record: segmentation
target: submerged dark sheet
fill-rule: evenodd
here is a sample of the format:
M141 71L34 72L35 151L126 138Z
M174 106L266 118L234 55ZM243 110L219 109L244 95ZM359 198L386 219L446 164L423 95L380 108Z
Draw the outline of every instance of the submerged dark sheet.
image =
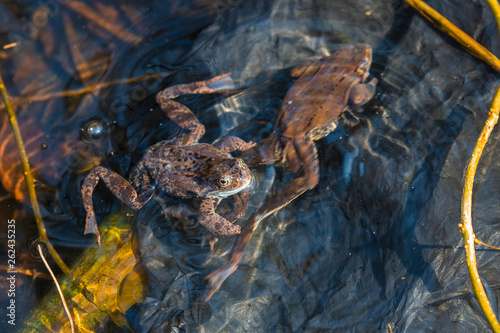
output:
M347 4L316 1L310 2L243 3L226 10L221 20L202 33L198 40L201 59L213 58L213 74L229 72L250 86L247 92L224 103L243 110L244 114L237 114L221 125L228 129L262 117L264 111L273 122L281 100L264 92L274 88L278 95L286 92L280 86L293 83L275 75L277 71L310 56L322 55L336 49L339 43L369 42L374 48L374 61L371 72L379 81L376 98L367 105L343 117L336 131L318 143L321 167L320 184L261 225L239 269L204 308L194 301L187 308L170 303L180 295L169 291L147 306L141 317L157 324L168 318L177 317L188 330L197 330L237 332L266 330L364 332L385 331L388 323L398 332L431 331L484 331L488 326L470 290L461 237L458 229L463 171L487 114L497 78L491 69L471 56L406 6L380 1ZM494 134L479 173L479 191L474 209L478 236L487 242L498 243L494 223L499 210L493 171L499 166L493 157L498 135ZM496 37L496 28L488 9L468 4L462 9L458 1L436 7L488 47ZM496 309L498 283L497 252L480 249L477 254L480 269ZM201 283L188 275L177 276L171 289L178 291L176 284ZM275 189L291 179L278 170ZM167 308L150 316L148 311L161 304L169 304ZM223 261L216 259L209 264L215 268Z
M270 132L287 89L293 82L288 75L290 67L312 56L327 55L347 43L369 43L375 50L371 74L379 80L375 97L363 107L345 112L335 132L317 142L321 177L319 185L261 224L247 250L239 268L205 306L202 301L208 293L204 277L221 265L233 239L220 240L213 255L207 245L201 247L203 227L164 218L159 203L152 201L136 214L137 255L148 274L150 291L146 300L126 312L136 332L182 331L231 332L277 331L386 332L389 323L396 332L439 331L460 332L483 331L490 329L471 291L462 242L458 229L463 173L488 111L499 76L433 27L409 7L398 1L288 1L181 2L169 1L167 6L156 4L142 10L144 16L129 29L147 38L137 45L116 42L111 51L105 81L157 72L168 74L167 78L102 89L97 97L57 104L35 104L21 108L21 119L45 107L51 110L50 124L60 117L63 123L43 130L53 136L56 130L66 134L68 148L82 141L79 130L96 118L106 125L105 137L92 143L109 153L101 164L125 175L149 145L177 134L177 127L166 120L154 101L154 93L167 85L199 80L228 72L242 92L234 96L181 98L208 128L202 141L209 142L230 133L256 142ZM74 163L56 164L58 195L41 203L50 236L69 261L79 247L92 246L93 237L82 237L84 215L78 192L85 173L77 172ZM500 191L495 177L500 171L496 153L499 136L495 130L478 169L473 215L478 239L499 246L496 222L500 213ZM477 2L449 1L427 2L492 51L498 50L498 31L490 9ZM498 252L477 247L479 269L494 309L498 313ZM252 201L252 210L259 206L269 191L276 191L294 178L277 167L261 167L254 170L259 183ZM99 186L95 198L98 219L120 208L115 200ZM6 60L13 72L23 66L21 57ZM24 83L35 78L12 81L13 91L22 91ZM23 44L26 52L42 52L38 44ZM15 23L5 21L5 30L22 31ZM62 70L48 61L54 74ZM3 220L10 218L11 210L4 210ZM74 160L89 158L75 153Z

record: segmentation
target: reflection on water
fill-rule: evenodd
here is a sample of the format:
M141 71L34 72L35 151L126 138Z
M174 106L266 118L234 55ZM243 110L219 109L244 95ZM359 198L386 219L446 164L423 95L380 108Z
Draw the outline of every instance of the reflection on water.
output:
M269 135L286 92L293 82L289 75L289 68L310 57L330 54L342 44L369 43L375 51L371 74L379 80L374 100L341 116L336 130L317 144L320 166L320 184L262 223L247 248L240 267L205 306L202 301L207 295L205 276L222 265L233 239L220 239L213 254L206 243L202 248L204 229L194 222L166 219L158 202L151 201L134 216L134 251L148 277L148 297L125 313L135 331L346 331L385 331L388 322L398 332L431 331L438 327L444 331L482 331L487 324L471 295L458 225L463 171L488 110L497 79L491 69L471 56L398 1L224 1L150 2L146 5L111 1L86 1L88 7L106 15L107 20L141 39L135 42L107 30L71 8L60 5L56 9L39 4L0 2L0 45L17 42L18 46L0 51L2 74L12 96L20 96L17 110L50 238L68 264L76 260L83 248L94 246L92 237L83 236L84 212L78 193L85 174L94 166L100 164L125 176L150 145L177 135L180 130L164 116L154 100L154 94L165 86L200 80L228 72L241 92L232 96L185 96L178 100L192 109L208 130L202 141L211 142L227 134L258 142ZM8 218L19 220L17 243L19 271L44 271L40 262L29 257L27 244L37 233L19 181L21 173L6 118L2 118L0 172L3 188L0 228L5 231ZM493 135L480 166L475 205L476 234L486 243L497 244L498 189L497 134ZM497 47L496 30L487 8L463 1L432 2L434 7L495 52ZM292 181L295 176L273 166L253 169L258 181L249 213L262 205L267 196ZM49 282L27 273L19 276L18 318L21 322L48 291ZM126 78L136 78L156 72L163 76L103 87L89 94L30 102L28 96L48 94ZM498 253L479 249L478 260L489 294L498 296ZM98 219L120 211L120 204L100 185L93 198ZM167 204L179 204L175 198L165 198ZM6 242L2 240L2 253L6 254ZM9 300L1 295L1 305Z

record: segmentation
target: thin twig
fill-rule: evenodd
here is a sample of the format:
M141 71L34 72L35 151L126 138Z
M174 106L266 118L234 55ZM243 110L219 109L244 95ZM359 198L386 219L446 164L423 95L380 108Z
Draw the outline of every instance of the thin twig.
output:
M50 267L44 256L42 248L40 244L38 244L37 247L38 250L41 258L50 274L55 284L59 294L65 311L70 323L71 331L73 333L75 332L73 320L69 311L69 309L65 300L64 294L63 294L59 284L56 277L55 276Z
M164 77L171 74L169 73L151 73L139 77L119 79L111 81L104 82L92 84L84 87L80 89L60 91L57 92L44 94L40 95L11 97L11 104L16 105L21 105L36 102L44 101L49 100L55 98L70 97L83 95L116 85L123 84L128 84L137 82L148 79L155 79ZM0 105L0 108L4 106Z
M474 238L474 242L479 245L481 245L492 249L499 250L500 250L500 248L483 242L476 238Z
M462 233L466 253L466 257L469 273L471 279L472 287L480 306L484 313L494 332L500 332L500 325L492 308L483 286L478 272L475 253L475 237L473 229L471 213L472 209L472 198L474 178L478 163L486 143L494 127L497 122L500 109L500 84L496 92L488 117L474 148L473 152L466 171L462 200L462 222L459 228Z
M447 34L464 47L468 52L487 63L489 65L495 70L500 72L500 61L497 57L452 23L432 8L420 0L404 0L410 5L431 22L434 26Z
M500 6L497 0L486 0L488 3L496 19L499 30L500 32Z
M75 65L76 73L84 84L88 83L90 78L92 77L92 72L87 65L89 63L85 61L85 58L81 51L81 48L77 47L69 47L69 51L74 67ZM64 30L68 44L71 45L78 45L78 39L77 34L73 25L73 22L70 18L68 13L63 13L62 18L63 18Z
M4 50L15 47L16 45L17 47L17 42L12 42L14 43L10 43L3 46L3 48Z
M67 1L65 5L91 21L98 25L125 42L131 42L132 44L136 44L140 42L142 38L132 33L125 28L119 25L109 22L105 18L98 15L95 12L91 7L79 1Z
M463 237L467 264L472 285L473 291L486 317L494 332L500 333L500 325L492 308L483 286L478 272L475 254L475 248L474 244L476 240L473 229L471 213L472 207L472 191L476 169L481 155L485 145L494 127L497 122L500 109L500 84L496 92L488 117L480 136L477 141L466 171L466 175L462 197L462 223L458 225ZM404 0L418 11L425 17L435 26L450 36L463 46L468 52L487 63L496 71L500 71L500 60L476 41L454 25L432 8L419 0ZM491 7L500 29L500 8L496 0L487 0Z
M53 247L48 238L36 196L33 178L25 149L15 113L10 102L2 77L0 76L0 94L5 106L6 111L7 111L20 157L30 200L38 229L40 238L44 243L55 261L60 268L66 275L70 275L70 269L63 261Z

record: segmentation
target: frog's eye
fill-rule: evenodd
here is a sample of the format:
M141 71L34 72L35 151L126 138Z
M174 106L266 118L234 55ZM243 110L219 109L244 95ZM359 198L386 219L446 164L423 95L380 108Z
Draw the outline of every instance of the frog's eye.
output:
M227 187L230 183L230 181L228 177L220 177L218 180L218 184L222 187Z

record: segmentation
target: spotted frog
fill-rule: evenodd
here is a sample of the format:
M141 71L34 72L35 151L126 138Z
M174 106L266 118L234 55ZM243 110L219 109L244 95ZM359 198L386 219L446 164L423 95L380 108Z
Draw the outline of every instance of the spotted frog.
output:
M354 107L363 105L374 96L377 79L373 78L370 82L366 83L372 59L372 48L367 44L346 45L337 52L328 57L312 59L292 69L291 74L296 80L285 96L273 133L254 147L244 152L241 156L250 167L265 164L280 163L286 171L296 174L295 180L273 195L251 216L243 228L228 256L225 265L207 277L212 288L207 301L230 274L235 271L242 257L242 253L258 225L264 218L272 214L286 205L306 191L315 187L319 179L319 162L314 141L326 136L336 128L338 118L348 106Z
M86 215L85 233L95 233L100 245L100 236L96 223L92 200L93 191L99 180L102 180L109 190L122 202L135 210L141 209L153 196L158 188L170 195L182 198L201 198L198 220L213 235L234 235L240 233L240 227L231 223L245 214L247 207L248 191L253 180L252 174L242 159L232 157L230 153L235 150L247 150L254 145L235 137L228 137L212 145L198 142L205 132L204 127L187 107L173 100L183 94L235 93L235 90L218 90L210 88L210 84L229 76L225 74L208 80L169 87L157 94L156 99L167 116L184 130L183 134L171 140L160 142L147 149L143 157L132 170L128 181L119 174L100 166L93 169L87 176L82 186L81 193ZM234 195L234 209L222 216L214 212L222 199Z

